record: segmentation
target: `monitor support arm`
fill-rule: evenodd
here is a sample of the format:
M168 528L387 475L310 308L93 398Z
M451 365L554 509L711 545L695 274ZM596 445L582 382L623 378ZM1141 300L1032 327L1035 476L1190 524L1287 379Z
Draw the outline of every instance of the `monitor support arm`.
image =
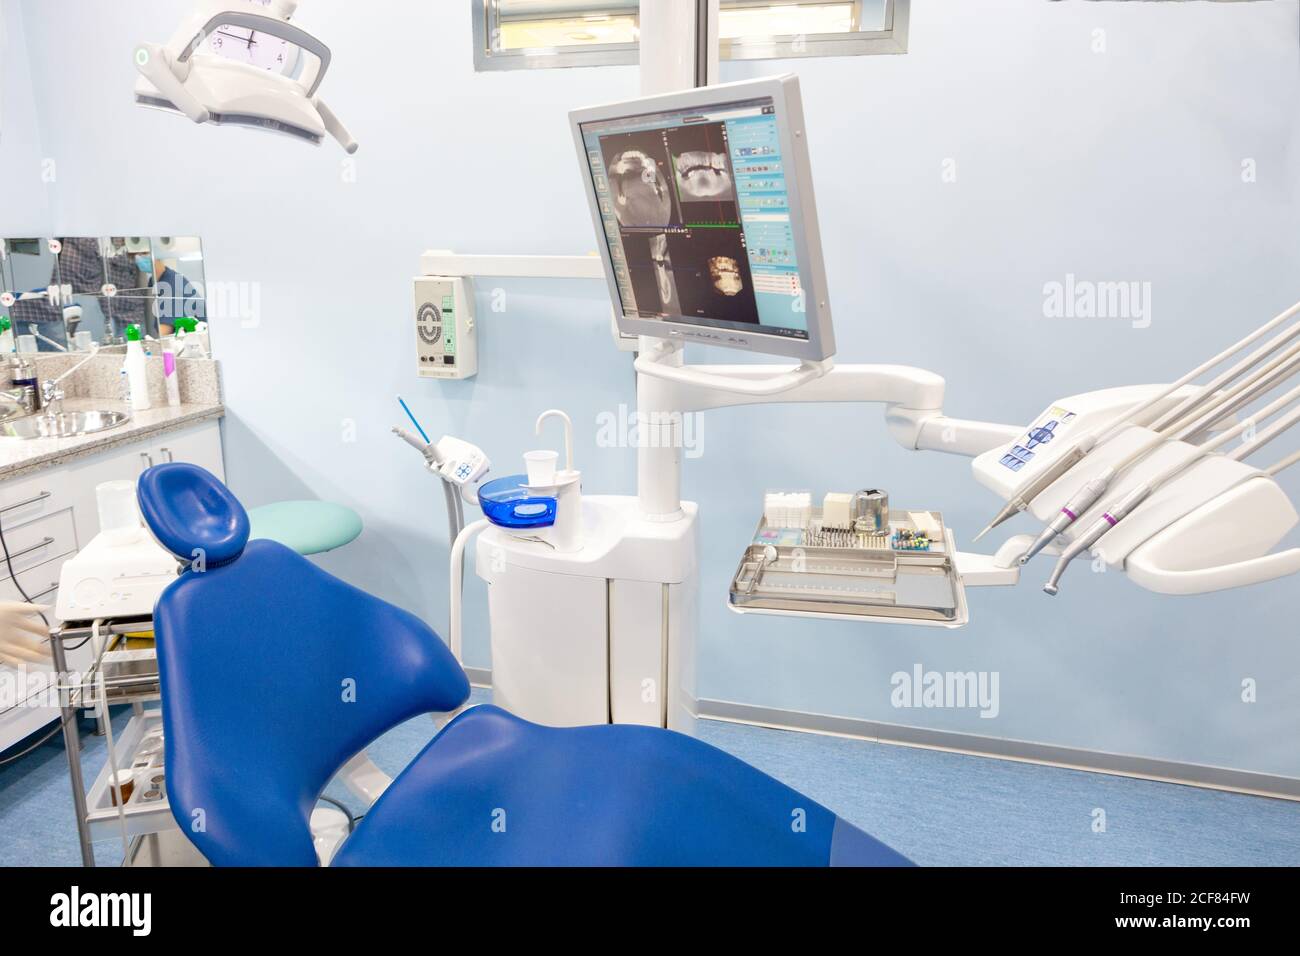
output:
M642 513L648 520L671 521L680 517L681 415L716 408L775 402L868 402L885 404L886 423L893 438L906 448L973 456L1005 443L1023 430L1018 426L950 419L942 414L945 382L938 374L907 366L855 364L834 366L829 360L792 367L772 365L684 365L682 343L643 336L636 365L638 385L638 494Z

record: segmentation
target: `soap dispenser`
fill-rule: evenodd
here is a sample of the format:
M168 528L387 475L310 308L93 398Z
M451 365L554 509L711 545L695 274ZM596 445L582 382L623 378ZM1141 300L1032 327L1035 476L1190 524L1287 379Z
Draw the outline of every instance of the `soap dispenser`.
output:
M126 325L124 332L127 343L126 354L123 369L127 378L130 405L133 411L148 410L151 406L148 384L147 371L148 367L141 340L141 331L138 325Z

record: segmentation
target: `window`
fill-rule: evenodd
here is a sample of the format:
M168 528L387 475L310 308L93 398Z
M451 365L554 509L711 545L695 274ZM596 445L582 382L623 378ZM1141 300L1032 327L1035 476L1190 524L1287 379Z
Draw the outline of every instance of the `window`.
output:
M632 64L638 63L639 0L474 0L475 69L484 70ZM749 59L906 53L909 0L798 0L794 2L756 2L752 0L720 0L720 54L722 59Z

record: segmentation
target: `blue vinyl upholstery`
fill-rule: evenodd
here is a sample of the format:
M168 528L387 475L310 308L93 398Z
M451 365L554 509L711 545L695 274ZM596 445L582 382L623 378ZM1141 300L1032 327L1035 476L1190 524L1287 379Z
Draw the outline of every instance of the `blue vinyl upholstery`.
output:
M418 618L336 579L282 544L248 539L248 521L241 505L215 477L193 465L168 463L145 471L138 484L142 514L160 542L187 562L195 548L208 549L206 567L192 565L158 598L154 620L162 688L168 795L174 817L199 850L215 865L316 865L308 818L321 791L340 766L386 730L420 713L453 711L469 698L466 676L439 637ZM379 799L335 857L338 865L745 865L908 864L906 859L796 791L707 744L670 731L625 725L549 729L481 705L459 715L434 738Z
M719 749L671 730L628 725L551 728L530 723L492 706L476 706L459 715L422 751L368 813L335 858L334 865L826 866L835 852L841 865L907 865L906 858L840 820L823 806Z

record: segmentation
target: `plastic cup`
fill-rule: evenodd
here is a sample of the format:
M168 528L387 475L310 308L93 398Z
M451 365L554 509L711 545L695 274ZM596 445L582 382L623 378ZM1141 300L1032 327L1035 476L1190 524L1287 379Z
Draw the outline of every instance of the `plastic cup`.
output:
M38 351L37 341L35 335L29 334L21 334L16 337L16 350L20 353L34 353Z
M551 450L535 450L524 453L524 458L529 485L536 486L544 486L554 484L558 458L558 452Z
M126 543L135 539L141 526L141 521L137 503L135 483L126 479L101 483L95 488L100 529L110 542Z

